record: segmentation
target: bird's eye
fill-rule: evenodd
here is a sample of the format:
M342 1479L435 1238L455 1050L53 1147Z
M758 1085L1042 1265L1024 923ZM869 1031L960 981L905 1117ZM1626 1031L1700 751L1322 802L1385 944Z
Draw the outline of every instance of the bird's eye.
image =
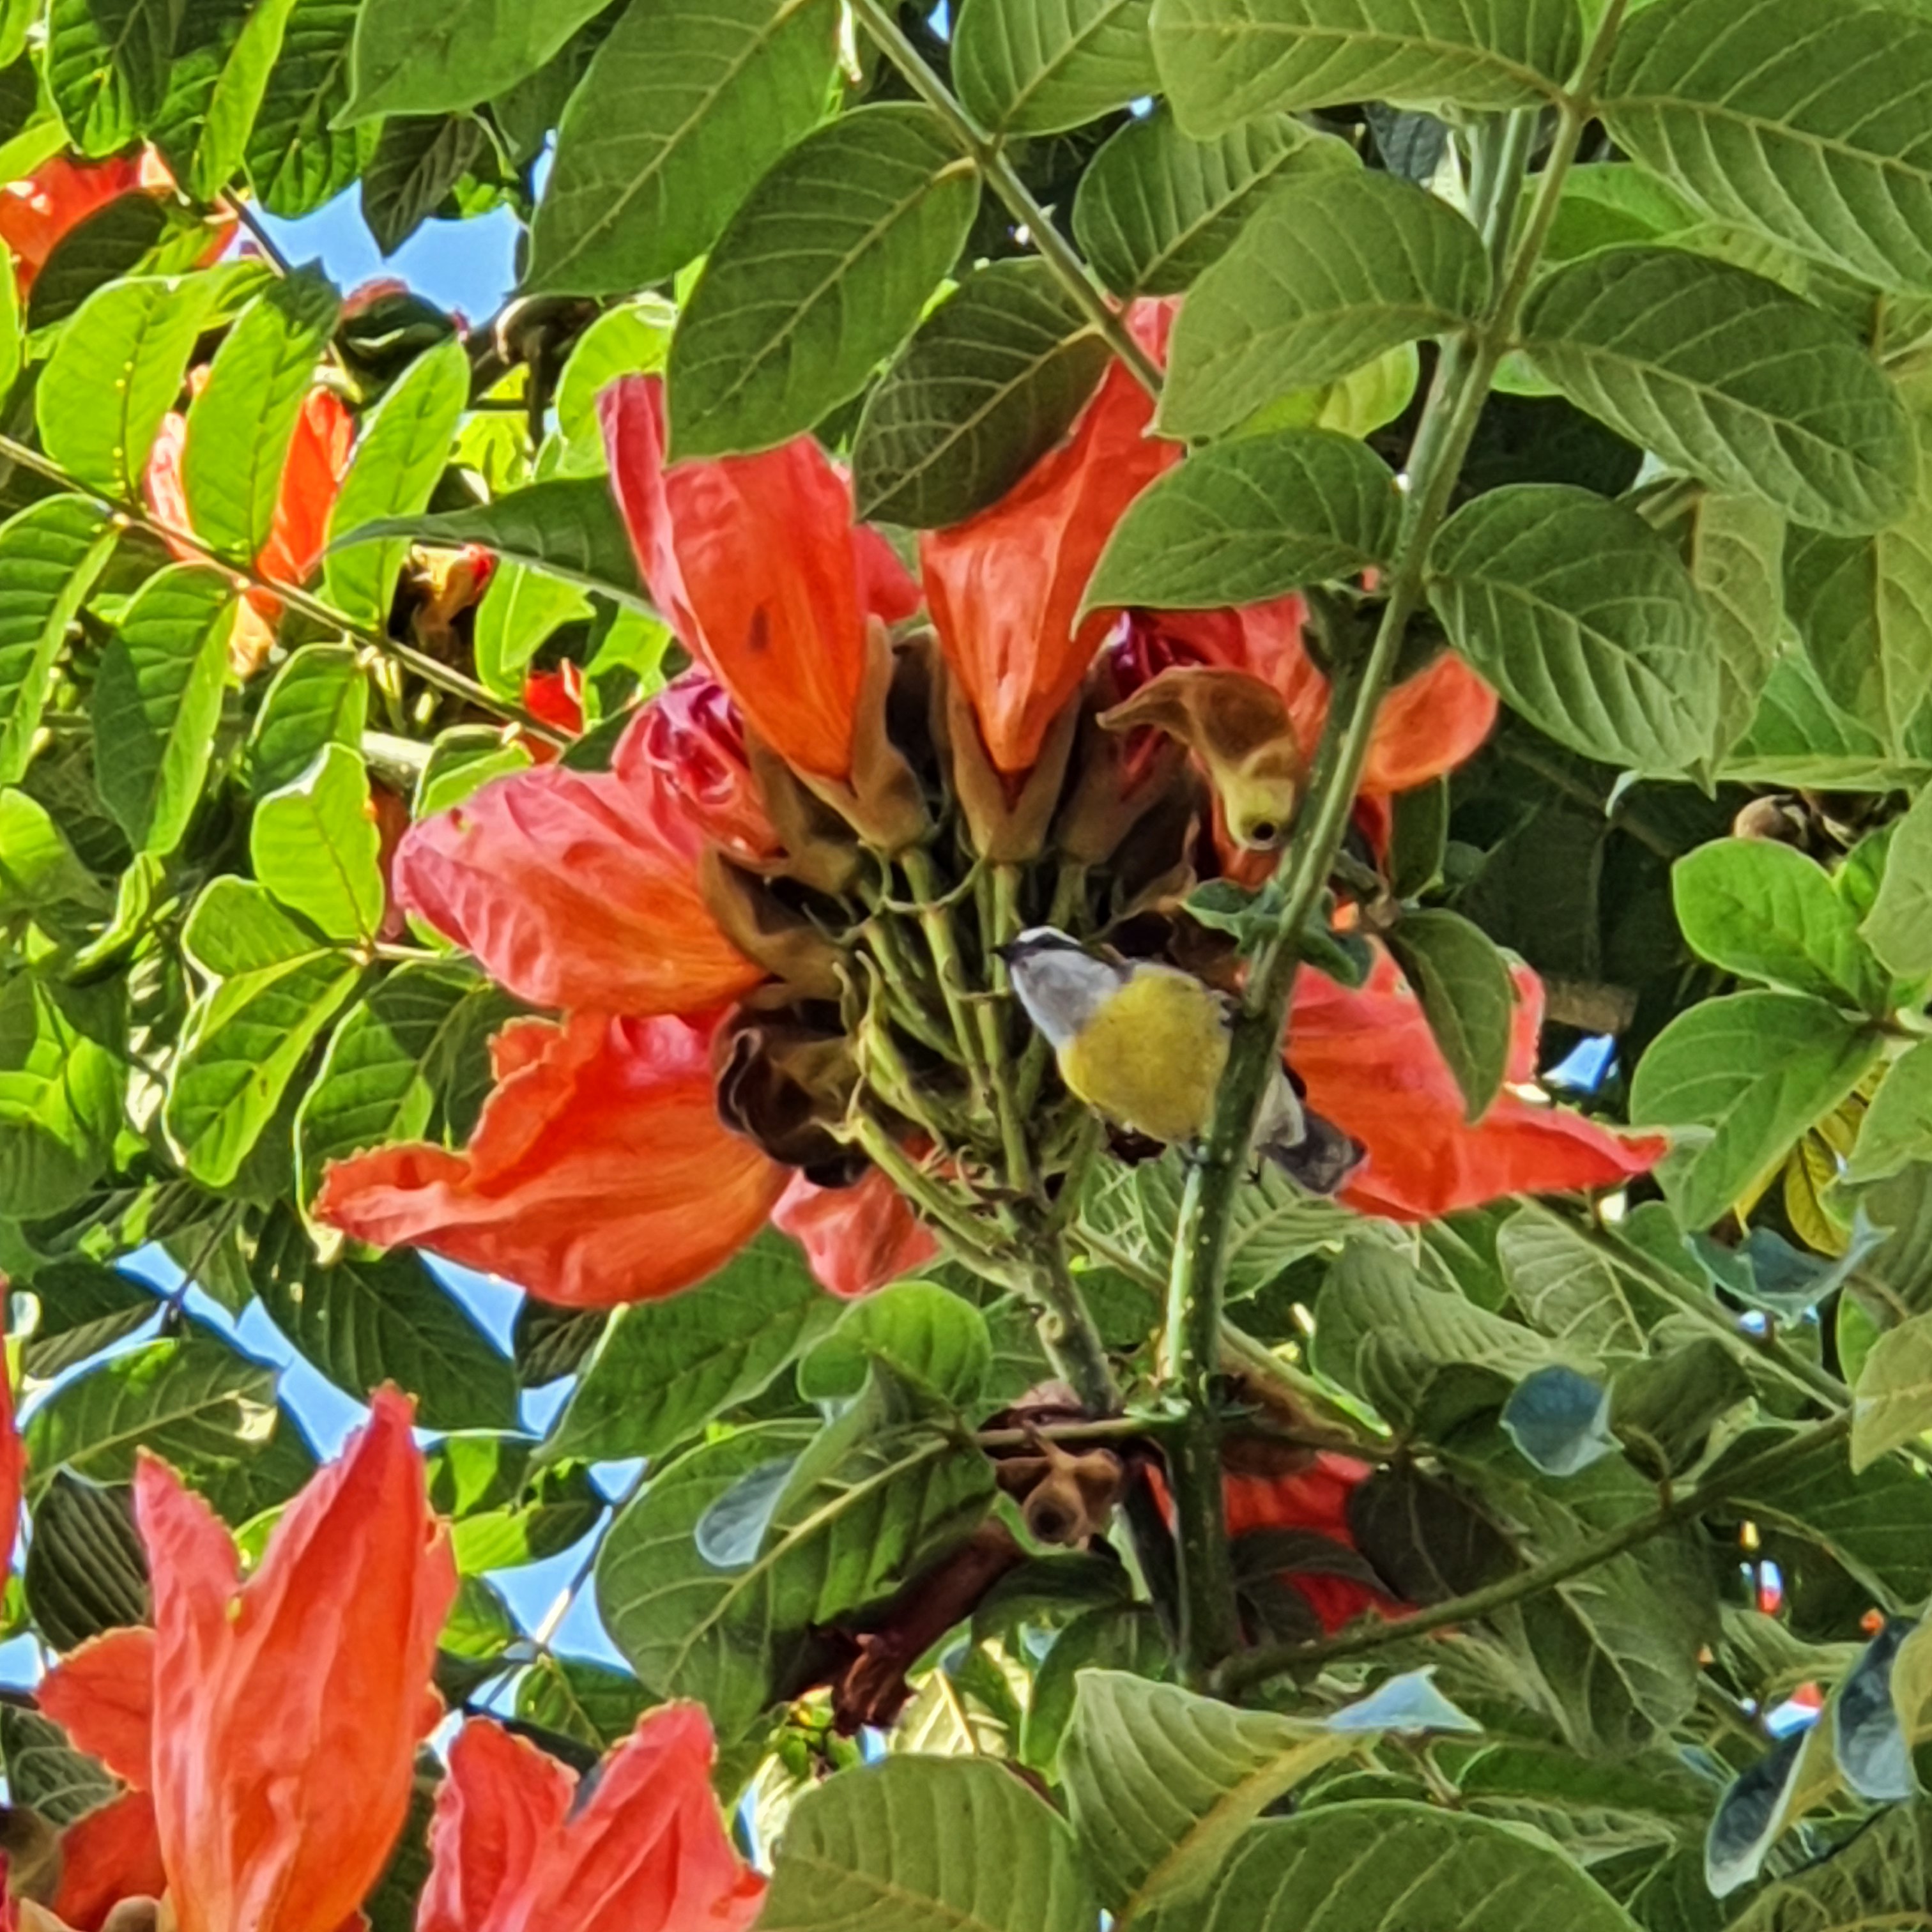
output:
M1274 820L1264 819L1253 823L1249 829L1248 844L1256 849L1268 849L1276 845L1280 838L1280 827Z

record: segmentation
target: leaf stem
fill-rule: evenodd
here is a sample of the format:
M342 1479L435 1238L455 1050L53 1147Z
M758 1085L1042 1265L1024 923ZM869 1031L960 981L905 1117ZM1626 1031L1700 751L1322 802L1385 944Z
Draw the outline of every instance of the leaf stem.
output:
M1693 1519L1732 1496L1798 1462L1822 1445L1849 1434L1849 1414L1833 1417L1743 1462L1723 1475L1668 1500L1655 1510L1635 1518L1568 1552L1464 1595L1430 1606L1400 1621L1370 1625L1316 1642L1270 1646L1226 1664L1215 1676L1216 1689L1231 1696L1277 1675L1362 1656L1388 1646L1479 1619L1559 1585L1629 1551L1670 1528Z
M213 566L231 578L273 596L286 607L375 651L428 683L518 724L525 734L560 748L568 747L572 739L521 707L499 698L478 681L382 632L364 626L300 588L265 576L251 566L238 566L192 532L158 518L142 506L118 499L83 482L46 455L10 436L0 434L0 456L46 478L64 490L100 505L125 526L140 529Z
M853 12L896 68L964 147L986 182L1018 221L1047 266L1088 316L1094 329L1151 395L1160 396L1162 380L1159 366L1132 334L1122 315L1022 180L997 138L984 133L899 27L886 0L852 0Z

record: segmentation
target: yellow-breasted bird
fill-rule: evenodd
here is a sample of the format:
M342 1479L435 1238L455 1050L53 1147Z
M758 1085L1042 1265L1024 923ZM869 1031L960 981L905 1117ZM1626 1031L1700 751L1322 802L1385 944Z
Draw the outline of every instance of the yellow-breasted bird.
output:
M1229 1054L1233 1011L1227 996L1191 974L1161 962L1124 959L1092 950L1057 928L1030 928L1003 950L1015 993L1032 1022L1054 1049L1062 1079L1072 1094L1117 1126L1162 1142L1190 1145L1205 1136ZM1359 1163L1360 1150L1339 1128L1304 1109L1284 1066L1277 1070L1258 1123L1254 1145L1312 1192L1332 1193Z

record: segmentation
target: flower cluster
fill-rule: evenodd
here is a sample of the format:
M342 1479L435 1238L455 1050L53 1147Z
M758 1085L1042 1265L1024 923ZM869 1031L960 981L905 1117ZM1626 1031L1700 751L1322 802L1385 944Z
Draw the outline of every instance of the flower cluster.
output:
M378 1245L412 1243L516 1280L541 1299L590 1306L669 1294L703 1279L770 1220L801 1238L828 1287L855 1294L918 1264L932 1237L905 1198L909 1174L974 1211L990 1193L1055 1189L1072 1164L1083 1123L1004 1000L1000 944L1040 922L1132 949L1173 945L1174 909L1194 882L1272 865L1328 701L1298 599L1224 612L1078 612L1094 563L1127 505L1180 453L1150 433L1151 403L1124 366L1112 367L1069 435L1000 503L921 541L916 581L879 532L854 524L846 478L809 438L753 457L670 464L659 381L626 378L601 399L611 478L645 577L694 666L636 714L604 772L545 766L500 780L408 833L394 867L400 902L549 1018L518 1021L496 1042L496 1084L467 1147L390 1145L332 1165L316 1208L324 1221ZM1608 1184L1646 1167L1660 1150L1510 1092L1472 1126L1416 1000L1380 954L1364 986L1302 974L1285 1044L1308 1102L1366 1150L1345 1198L1363 1211L1419 1219L1515 1192ZM1372 845L1394 794L1436 778L1474 752L1494 721L1494 695L1448 654L1396 688L1378 714L1358 816ZM1540 997L1523 970L1510 1079L1532 1078ZM1132 324L1157 353L1168 309L1142 304Z
M284 1512L254 1574L242 1581L229 1532L164 1464L145 1459L136 1473L135 1504L153 1586L153 1626L112 1630L73 1652L43 1682L40 1708L123 1782L124 1794L66 1828L32 1922L93 1932L135 1900L163 1900L177 1932L336 1932L352 1923L393 1853L411 1802L418 1747L443 1716L430 1675L458 1580L446 1531L430 1512L407 1401L386 1389L374 1396L370 1422ZM587 1803L563 1768L486 1720L470 1720L454 1738L430 1830L433 1868L418 1913L421 1932L743 1932L757 1913L764 1885L731 1850L710 1788L710 1722L695 1706L670 1705L647 1714L604 1762Z

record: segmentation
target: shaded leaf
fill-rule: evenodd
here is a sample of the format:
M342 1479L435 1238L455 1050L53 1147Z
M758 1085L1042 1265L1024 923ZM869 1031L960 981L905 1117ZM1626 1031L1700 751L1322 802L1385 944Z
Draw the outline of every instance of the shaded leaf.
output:
M859 1393L874 1361L884 1361L890 1368L964 1408L978 1399L992 1366L992 1342L986 1318L963 1298L934 1283L912 1280L892 1286L857 1300L845 1310L831 1332L814 1344L799 1364L799 1392L808 1400L823 1402L850 1397Z
M456 0L428 11L404 0L371 0L361 9L353 44L352 98L338 116L344 124L383 116L428 115L470 107L501 94L545 64L609 0L561 0L561 4L533 8L513 0Z
M1151 0L963 0L952 36L952 75L960 100L980 125L998 134L1043 134L1072 129L1159 89L1148 26Z
M1920 793L1894 832L1876 898L1861 930L1885 964L1903 977L1917 980L1932 974L1932 790Z
M324 205L354 180L374 148L374 128L337 128L333 122L348 99L351 39L362 9L358 0L295 0L244 147L246 172L266 212L284 219L300 217Z
M1388 934L1388 945L1423 1007L1432 1034L1463 1096L1466 1116L1472 1123L1481 1120L1501 1090L1509 1055L1517 997L1507 960L1480 928L1459 914L1444 909L1408 912Z
M130 1491L121 1486L102 1486L62 1470L57 1472L37 1502L23 1575L28 1602L38 1628L56 1649L64 1652L110 1629L146 1622L150 1616L150 1595L145 1550L134 1522Z

